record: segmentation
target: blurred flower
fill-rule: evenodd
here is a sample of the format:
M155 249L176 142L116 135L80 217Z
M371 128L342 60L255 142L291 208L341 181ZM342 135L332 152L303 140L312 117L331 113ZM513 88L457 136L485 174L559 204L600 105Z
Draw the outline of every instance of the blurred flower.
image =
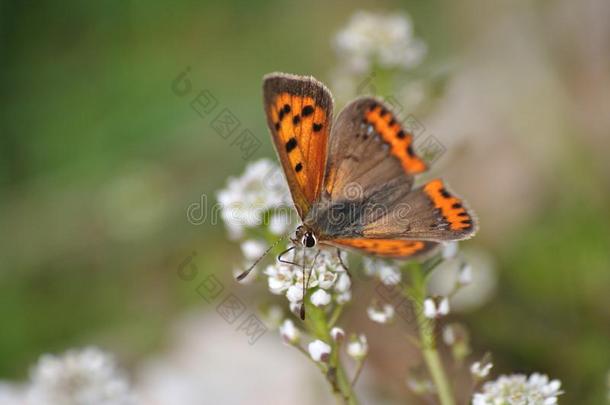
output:
M493 365L491 362L477 362L479 361L472 363L471 368L470 366L470 371L473 376L478 379L483 379L487 377Z
M268 159L261 159L247 166L242 176L238 178L229 178L226 188L217 192L217 199L222 209L221 216L227 228L230 238L237 239L243 236L244 229L261 226L263 215L266 211L283 207L286 209L291 206L288 189L279 167Z
M271 305L267 310L263 312L264 318L268 326L269 327L274 329L280 326L280 324L284 316L284 311L280 306L276 305Z
M324 342L320 340L316 340L308 344L308 350L311 357L314 361L323 362L327 362L329 358L331 350L331 346Z
M378 65L383 68L390 69L396 68L405 69L410 69L418 65L426 55L426 45L421 40L414 38L411 20L406 14L394 14L384 15L371 13L363 11L357 11L351 18L346 27L337 33L334 40L335 48L341 61L345 64L348 71L356 73L363 73L369 71L372 66Z
M444 326L442 333L442 337L445 344L451 348L451 352L454 359L459 362L463 361L470 353L471 351L468 332L464 326L458 323L452 323Z
M408 376L406 380L406 384L409 390L418 395L430 394L436 391L435 387L433 383L430 379L424 378L417 378L412 376Z
M464 257L444 261L435 268L430 275L428 287L431 294L440 295L450 294L456 287L460 287L450 298L451 311L470 311L480 307L489 301L495 292L497 283L497 273L493 258L481 249L462 249L460 255Z
M286 319L281 325L279 330L280 334L285 342L289 344L297 344L300 339L300 334L299 330L295 327L294 323L289 319Z
M329 392L311 390L319 380L319 371L301 358L289 352L295 349L281 344L269 332L256 341L254 351L244 333L234 333L234 329L214 311L196 311L175 320L168 334L169 339L162 351L141 361L135 369L136 388L140 405L263 404L275 404L308 405L316 402L329 403L334 399ZM48 403L45 405L64 405L57 403Z
M472 281L472 266L468 263L462 263L459 267L458 272L457 281L460 286L465 286L471 283Z
M247 260L255 260L262 256L267 248L267 246L265 242L261 240L247 240L241 243L241 247L242 253Z
M338 304L345 304L351 300L351 279L345 272L338 274L338 278L335 284L334 289L337 294L336 296L336 300Z
M24 388L11 384L0 382L0 405L12 405L25 404L25 397Z
M443 243L442 251L442 255L445 260L452 259L456 257L458 252L458 242L445 242L447 243Z
M311 295L310 299L313 305L318 306L316 307L324 306L329 304L331 300L331 295L324 290L322 289L318 289Z
M367 257L363 257L363 263L365 272L367 275L376 277L384 284L390 286L399 284L401 280L401 274L399 266L396 262L391 262L381 259L374 259Z
M367 308L367 312L369 319L375 322L383 324L387 323L394 318L395 311L393 306L389 304L385 304L382 306L376 305L372 305Z
M349 291L351 286L351 281L349 276L345 273L340 273L342 274L338 275L338 279L335 285L335 289L336 291L341 293Z
M448 314L449 312L449 300L445 297L436 297L432 298L426 298L424 301L424 305L423 312L426 317L432 319L439 318Z
M339 327L333 327L330 332L331 336L334 341L339 342L343 341L344 337L345 337L345 333L343 329Z
M72 350L61 356L47 355L42 356L31 374L31 385L28 395L31 404L38 405L58 404L67 405L120 405L133 404L135 400L125 376L118 369L112 357L96 348L87 348L82 350Z
M352 336L347 346L346 350L348 355L357 360L361 360L367 355L368 351L368 344L366 336L361 334L357 336Z
M281 212L274 213L271 217L269 221L269 229L273 234L278 236L283 235L287 232L292 222L292 219L288 212L280 211Z
M526 375L518 374L507 376L500 376L497 380L484 384L482 392L476 393L473 398L473 405L551 405L557 403L557 397L563 393L560 389L561 385L559 380L549 380L547 376L538 373L534 373L528 378Z

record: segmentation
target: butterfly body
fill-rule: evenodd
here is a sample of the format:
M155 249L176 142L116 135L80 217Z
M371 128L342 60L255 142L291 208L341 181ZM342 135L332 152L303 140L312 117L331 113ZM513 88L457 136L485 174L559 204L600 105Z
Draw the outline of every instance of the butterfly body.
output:
M298 228L293 243L307 247L314 247L317 243L384 257L405 258L420 257L432 253L440 242L467 239L477 231L476 218L461 199L450 192L442 180L436 179L413 189L415 176L427 170L427 165L414 151L412 134L407 131L383 101L370 97L361 97L347 104L333 123L333 99L328 89L314 78L277 73L265 76L263 87L265 110L273 141L291 192L297 211L303 222Z

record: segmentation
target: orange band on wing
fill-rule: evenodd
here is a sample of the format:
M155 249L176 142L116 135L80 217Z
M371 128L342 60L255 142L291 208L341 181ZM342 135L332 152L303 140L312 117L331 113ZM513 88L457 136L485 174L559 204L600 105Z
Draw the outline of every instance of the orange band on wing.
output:
M424 187L424 191L430 198L436 208L440 210L445 220L449 223L452 230L465 230L473 227L473 220L468 213L461 200L456 197L451 195L446 189L441 179L437 179L427 183Z
M421 241L402 240L390 239L337 239L331 241L334 243L362 250L368 253L382 256L393 257L405 257L412 256L423 251L427 247L427 242Z
M425 162L414 153L413 146L413 135L405 131L397 121L393 114L380 104L372 104L365 114L365 121L374 126L376 132L380 134L383 140L390 145L390 152L399 159L405 171L412 174L420 173L427 170L427 166Z

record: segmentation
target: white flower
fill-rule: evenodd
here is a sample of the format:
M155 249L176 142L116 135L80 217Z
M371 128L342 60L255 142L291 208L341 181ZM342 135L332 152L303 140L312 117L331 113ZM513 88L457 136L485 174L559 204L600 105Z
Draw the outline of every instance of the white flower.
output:
M457 280L459 284L459 285L464 286L470 284L472 281L472 266L468 263L462 263L459 268L458 271L458 275Z
M58 404L67 405L123 405L134 404L134 398L126 379L116 366L114 360L107 354L95 348L69 351L60 357L52 355L43 355L31 373L31 386L28 395L31 404L38 405Z
M252 228L262 224L262 216L265 211L282 207L290 207L289 192L285 181L278 166L267 159L262 159L247 166L243 175L238 178L229 178L226 188L221 190L217 194L217 199L222 209L221 216L229 233L229 238L236 239L242 237L244 232L244 228Z
M471 311L484 305L493 297L498 283L498 276L493 257L486 252L478 249L469 248L461 251L459 258L442 262L430 273L428 287L431 295L446 295L454 290L456 286L461 287L451 296L450 301L451 310L457 312ZM463 261L460 256L465 256ZM466 267L462 266L467 263Z
M348 292L350 291L351 283L350 277L345 273L340 273L334 287L335 291L342 293Z
M302 302L303 298L303 291L302 286L298 285L295 284L290 286L287 291L286 294L287 299L292 303Z
M273 234L278 236L283 235L287 232L291 223L291 216L283 210L282 211L274 213L271 217L269 221L269 229Z
M320 340L316 340L308 344L308 350L311 357L314 361L320 362L327 362L329 358L331 351L331 346L324 342Z
M549 380L547 376L538 373L534 373L528 378L526 375L518 374L506 376L500 376L497 380L483 384L482 392L475 393L473 400L473 405L552 405L557 403L557 397L563 393L560 389L561 385L559 380Z
M270 291L274 294L279 295L285 293L292 284L293 275L293 271L291 265L286 264L282 263L278 263L274 265L270 265L266 268L265 273L268 277L268 286Z
M0 405L26 404L25 399L25 395L23 387L7 383L0 381Z
M330 266L327 264L323 264L318 271L318 275L317 280L319 284L318 284L320 288L327 289L331 288L337 279L338 276L336 272L330 270Z
M389 304L385 304L380 307L377 305L372 305L367 308L367 312L369 319L375 322L383 324L387 323L394 318L395 311L393 306Z
M343 329L339 327L333 327L330 332L330 334L333 340L339 342L343 341L344 337L345 337L345 333Z
M261 257L267 248L266 242L259 240L247 240L241 243L241 247L242 253L247 260L255 260Z
M336 297L336 302L341 305L346 303L350 301L351 299L351 291L348 290L348 291L343 292L338 294Z
M391 286L399 284L401 280L401 273L398 266L400 266L395 262L389 262L384 260L365 257L363 261L365 272L368 275L377 277L384 285Z
M471 368L470 366L470 371L473 376L479 379L483 379L487 377L493 365L491 362L477 362L479 361L472 363Z
M442 246L442 257L446 260L452 259L456 257L458 252L458 242L444 242Z
M331 300L331 295L324 290L322 289L318 289L311 295L310 299L313 305L317 307L324 306L329 304Z
M396 68L409 69L418 65L426 54L426 47L423 42L413 37L413 26L407 15L398 14L383 15L360 11L354 14L345 28L337 33L334 41L337 52L342 61L345 61L349 71L357 73L363 73L369 70L373 64L377 64L384 68Z
M286 343L291 344L295 344L299 342L300 338L300 334L299 330L295 327L294 323L289 319L286 319L279 328L280 334Z
M424 300L424 306L423 311L425 316L430 319L439 318L448 314L449 312L449 300L445 297L439 297L435 298L428 298Z
M355 359L360 360L364 358L368 352L368 344L366 336L361 334L357 337L352 336L347 346L346 350L348 355Z
M453 325L448 325L443 328L443 330L442 335L444 343L449 346L452 346L456 341L456 336L455 332L454 327Z

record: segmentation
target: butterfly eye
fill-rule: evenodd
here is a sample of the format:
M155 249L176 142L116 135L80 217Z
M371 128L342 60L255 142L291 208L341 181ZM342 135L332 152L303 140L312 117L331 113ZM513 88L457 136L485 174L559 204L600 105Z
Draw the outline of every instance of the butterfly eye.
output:
M305 247L310 248L315 246L316 244L316 239L311 232L307 232L303 237L302 242Z

